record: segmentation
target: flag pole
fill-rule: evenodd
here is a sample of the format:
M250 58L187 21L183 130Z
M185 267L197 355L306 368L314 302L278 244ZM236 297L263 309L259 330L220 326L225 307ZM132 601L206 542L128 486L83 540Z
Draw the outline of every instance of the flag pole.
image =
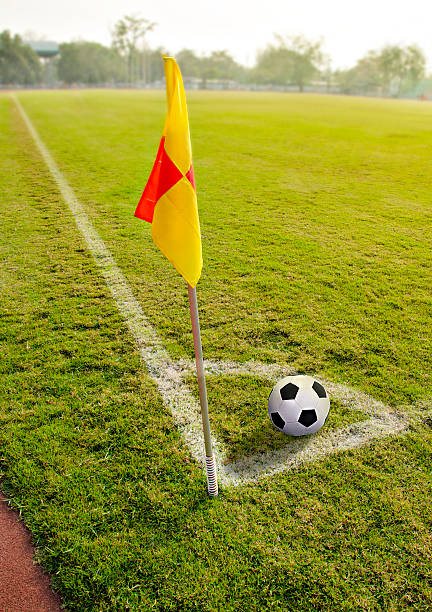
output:
M218 496L218 490L217 475L215 458L213 454L209 420L207 396L204 367L200 329L198 309L196 292L196 288L188 284L188 289L190 309L194 344L196 365L200 399L201 411L203 426L206 460L205 458L207 481L208 494L211 496Z

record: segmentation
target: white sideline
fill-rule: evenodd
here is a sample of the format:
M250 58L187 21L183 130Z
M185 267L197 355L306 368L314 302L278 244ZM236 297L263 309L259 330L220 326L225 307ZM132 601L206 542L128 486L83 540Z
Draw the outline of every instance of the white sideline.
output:
M161 341L145 316L128 283L111 254L98 234L74 192L43 142L15 94L11 94L24 120L26 125L74 218L75 222L103 275L115 302L124 319L146 365L150 376L156 384L166 404L172 412L174 419L193 455L203 465L203 453L204 443L199 404L190 391L182 381L180 376ZM220 469L222 459L218 445L215 440L215 458Z
M158 389L192 455L200 464L204 465L204 443L199 404L186 384L185 377L194 371L194 362L186 360L172 361L161 340L144 314L129 285L113 257L94 227L74 192L38 134L16 95L11 95L52 176L106 282L116 304L125 321L151 377ZM253 481L261 476L278 473L336 452L364 445L374 439L403 431L407 426L407 421L371 397L343 386L323 381L331 396L349 406L365 413L366 420L334 431L323 431L311 438L299 438L289 443L282 449L256 454L228 464L223 446L213 437L215 457L222 486L237 485ZM254 361L241 364L234 362L205 361L206 371L209 376L255 376L272 381L283 375L295 373L292 369L275 364L265 364Z

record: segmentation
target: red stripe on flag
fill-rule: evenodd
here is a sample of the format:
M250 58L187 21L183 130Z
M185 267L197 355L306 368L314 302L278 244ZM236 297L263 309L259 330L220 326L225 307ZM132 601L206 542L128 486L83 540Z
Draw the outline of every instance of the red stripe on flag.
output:
M186 177L187 177L196 192L196 187L195 183L193 166L191 163L191 165L187 173L186 172Z
M157 202L165 193L181 179L183 175L167 154L164 148L165 137L163 137L160 143L155 161L149 178L146 185L135 212L135 216L152 223L154 214L154 209Z

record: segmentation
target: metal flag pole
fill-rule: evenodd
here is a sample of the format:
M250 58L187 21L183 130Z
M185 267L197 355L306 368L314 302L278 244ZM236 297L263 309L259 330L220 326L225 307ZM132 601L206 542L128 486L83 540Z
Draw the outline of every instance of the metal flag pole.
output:
M203 426L206 460L205 458L207 480L208 494L214 496L218 496L218 489L216 465L215 458L213 454L209 420L207 396L204 368L200 329L196 290L188 284L188 289L192 327L194 344L197 375L199 388L201 411Z

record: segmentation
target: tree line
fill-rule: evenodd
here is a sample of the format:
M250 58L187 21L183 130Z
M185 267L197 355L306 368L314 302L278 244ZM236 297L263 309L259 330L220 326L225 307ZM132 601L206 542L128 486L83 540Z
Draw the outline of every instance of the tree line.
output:
M377 50L371 50L352 67L346 70L332 70L330 59L323 51L321 41L312 41L300 35L288 37L275 35L275 40L257 53L255 65L249 68L237 63L226 50L214 51L206 55L199 55L190 49L184 49L175 54L187 85L204 88L211 86L225 87L240 86L251 88L295 88L300 91L319 85L319 89L337 93L394 96L410 95L426 76L426 59L422 50L416 45L387 45ZM112 45L108 47L96 42L82 41L59 44L59 55L53 59L50 74L58 84L73 85L94 85L111 84L143 86L163 81L163 67L160 58L167 50L162 48L150 49L145 36L158 25L138 16L129 15L122 18L115 25L112 32ZM29 45L24 42L18 34L13 36L6 30L0 33L0 84L39 85L46 80L46 66Z

